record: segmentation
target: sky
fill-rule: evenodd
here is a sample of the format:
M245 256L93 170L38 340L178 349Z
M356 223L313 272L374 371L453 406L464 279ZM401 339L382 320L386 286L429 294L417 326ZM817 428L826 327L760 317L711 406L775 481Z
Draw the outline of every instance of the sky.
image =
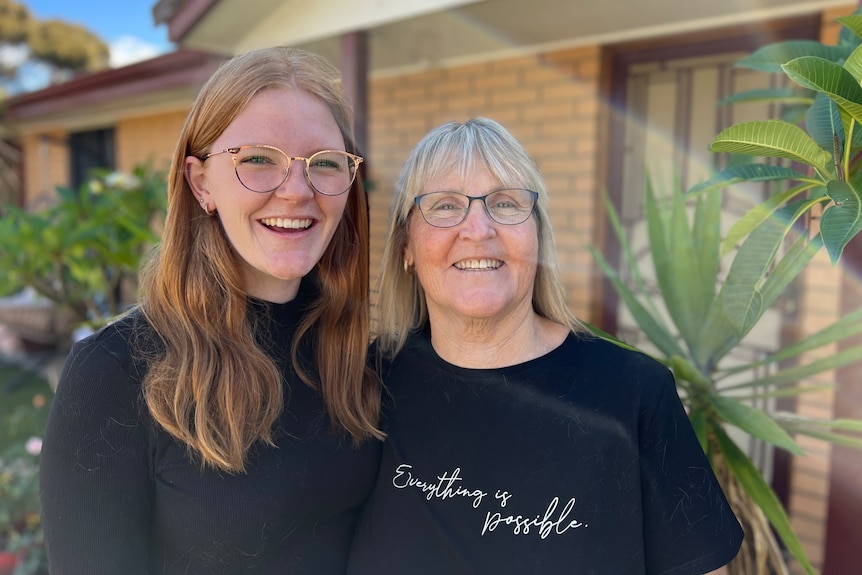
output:
M156 56L163 53L172 51L173 47L167 37L167 26L163 24L156 26L153 19L152 10L158 0L85 0L76 2L67 0L16 0L27 7L32 15L39 20L57 19L82 26L100 38L109 46L111 54L111 67L118 67Z

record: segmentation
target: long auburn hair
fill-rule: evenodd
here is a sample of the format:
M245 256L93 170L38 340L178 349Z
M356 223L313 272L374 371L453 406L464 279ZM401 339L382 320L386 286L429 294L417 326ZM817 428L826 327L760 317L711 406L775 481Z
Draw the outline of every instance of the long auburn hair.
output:
M273 444L273 425L284 408L281 376L276 364L255 341L254 317L247 313L247 297L237 256L217 218L204 216L183 174L186 156L204 157L216 139L259 91L276 88L303 90L326 104L340 128L348 152L358 153L352 128L352 110L342 91L339 73L328 61L310 52L275 46L238 55L223 63L202 88L186 119L172 161L168 185L168 213L161 243L141 275L141 309L159 338L158 354L150 357L143 383L145 402L155 421L200 457L202 465L234 473L244 471L249 450L257 440ZM355 443L384 436L378 428L380 392L379 381L366 363L369 334L369 237L366 193L358 176L350 191L344 214L317 267L318 294L301 320L291 347L291 360L301 380L321 394L333 427L348 431ZM299 348L306 339L315 351L312 366L302 364Z
M501 125L494 120L479 117L463 122L447 122L429 131L414 148L403 166L396 184L395 196L390 207L387 235L378 279L377 328L378 352L384 356L394 356L403 346L411 330L425 328L429 321L424 291L415 274L408 273L403 267L404 253L408 238L410 216L415 197L428 191L423 186L442 175L454 171L466 177L475 165L483 165L505 185L530 189L538 193L537 203L532 217L536 220L538 239L537 269L532 294L533 309L539 315L566 326L574 333L587 334L587 330L568 307L559 274L554 238L548 213L548 195L542 176L522 145Z

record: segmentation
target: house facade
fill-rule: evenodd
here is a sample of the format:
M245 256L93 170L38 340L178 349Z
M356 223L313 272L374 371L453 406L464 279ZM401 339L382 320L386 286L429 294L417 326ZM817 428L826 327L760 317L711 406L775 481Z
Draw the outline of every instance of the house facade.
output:
M165 172L168 168L175 141L190 106L200 87L225 57L201 51L179 49L169 54L120 68L102 71L8 99L4 103L3 122L5 130L21 151L20 190L19 205L34 206L53 197L57 186L77 186L87 179L87 169L99 167L131 172L137 165L146 165Z
M410 149L428 130L445 121L486 115L502 123L524 144L546 179L561 271L570 307L581 317L638 344L638 334L584 247L584 240L603 246L613 261L618 250L607 225L600 192L608 191L633 238L643 234L641 198L645 171L664 181L676 175L688 186L707 176L716 161L705 147L722 128L742 120L775 117L769 105L721 107L716 103L732 93L772 81L760 74L732 67L734 62L757 47L784 38L811 38L833 43L839 29L833 20L857 7L846 0L760 0L756 4L697 0L614 0L586 5L566 0L382 0L368 4L323 0L307 7L277 0L162 0L153 5L155 22L167 25L178 52L124 68L105 71L8 101L4 119L23 152L23 203L31 204L50 196L55 185L71 185L93 161L114 161L109 167L127 171L144 161L165 170L184 117L201 84L224 58L251 49L277 44L303 47L321 53L340 66L357 114L357 134L366 163L372 226L372 272L380 260L393 184ZM862 515L861 455L800 436L806 456L793 457L755 445L746 446L785 504L811 562L826 575L856 574L862 531L855 518ZM819 329L862 303L862 290L856 270L862 269L862 245L849 245L844 266L832 266L823 253L750 347L752 354L762 354ZM862 417L862 367L854 366L833 375L838 387L774 407L819 417ZM725 207L730 215L741 213L753 200L743 194Z

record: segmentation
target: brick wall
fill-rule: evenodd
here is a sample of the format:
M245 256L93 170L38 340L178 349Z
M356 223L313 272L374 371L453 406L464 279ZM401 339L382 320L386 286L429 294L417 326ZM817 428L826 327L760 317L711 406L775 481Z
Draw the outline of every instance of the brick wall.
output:
M578 316L586 318L594 296L591 277L591 258L580 246L581 238L592 239L595 227L598 134L600 127L600 99L599 95L600 51L599 47L588 47L532 56L518 57L388 78L373 79L369 86L369 152L368 177L374 187L370 193L372 237L371 256L372 276L376 277L385 238L387 216L395 181L409 152L427 131L446 121L463 121L475 116L486 116L500 122L523 144L542 172L550 195L551 221L555 233L560 264L569 304Z

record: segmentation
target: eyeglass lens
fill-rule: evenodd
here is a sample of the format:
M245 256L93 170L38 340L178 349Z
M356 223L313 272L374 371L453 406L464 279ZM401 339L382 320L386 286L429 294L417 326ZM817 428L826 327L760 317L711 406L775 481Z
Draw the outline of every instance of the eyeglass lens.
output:
M237 152L235 158L236 173L241 183L250 190L263 193L275 190L286 180L291 161L285 154L276 148L261 146L241 147ZM305 172L309 182L316 191L324 195L339 195L347 191L354 181L356 172L356 162L348 153L337 151L322 151L314 154L306 160Z
M531 190L521 189L506 189L495 191L481 197L469 197L461 193L444 191L427 193L416 198L416 202L423 216L428 223L436 227L451 227L459 224L466 219L473 199L478 200L482 202L489 216L498 223L508 225L520 224L528 219L534 208L537 194Z

